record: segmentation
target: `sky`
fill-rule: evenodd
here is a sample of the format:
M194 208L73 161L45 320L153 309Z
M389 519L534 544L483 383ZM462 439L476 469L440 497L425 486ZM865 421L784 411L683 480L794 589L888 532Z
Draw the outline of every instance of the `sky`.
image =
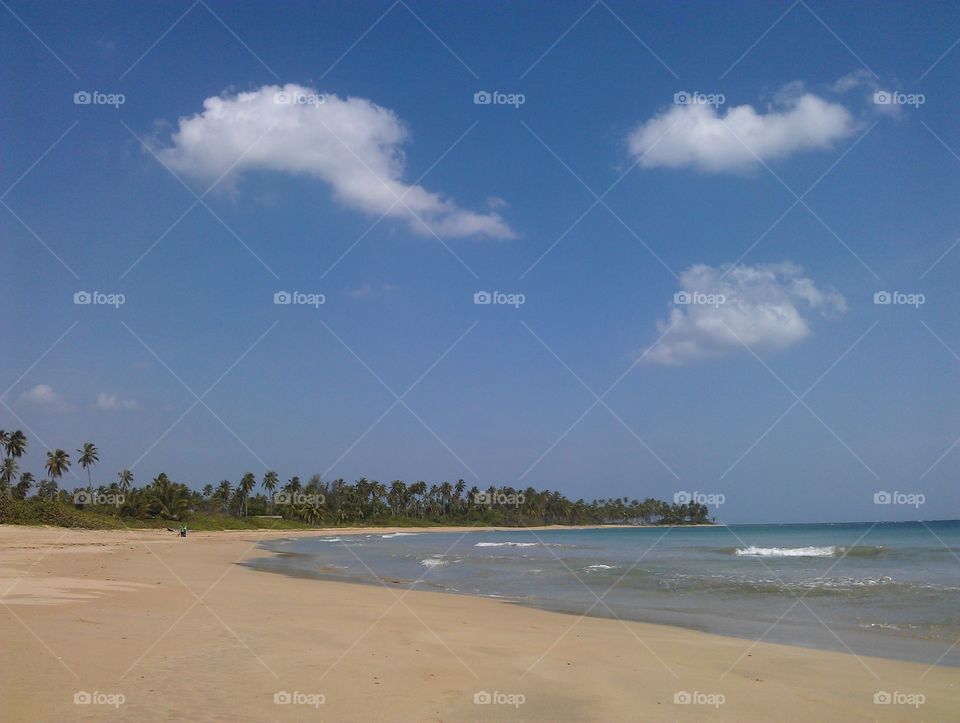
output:
M32 446L21 467L41 478L46 449L98 444L95 482L108 483L125 467L143 484L161 472L194 488L274 468L285 481L292 475L548 487L574 498L712 496L711 511L724 523L960 518L960 285L960 97L960 5L889 3L503 3L370 2L318 3L39 3L5 0L0 12L2 106L0 110L0 429L24 429ZM80 486L80 469L63 486Z

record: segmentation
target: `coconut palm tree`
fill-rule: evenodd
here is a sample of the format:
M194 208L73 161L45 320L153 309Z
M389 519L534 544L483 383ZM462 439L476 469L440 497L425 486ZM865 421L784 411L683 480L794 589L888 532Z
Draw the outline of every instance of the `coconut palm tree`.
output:
M219 483L214 494L214 496L221 502L221 511L226 511L228 502L231 494L231 484L228 480L224 480Z
M20 480L15 489L16 495L19 499L26 499L34 482L34 477L32 473L29 472L25 472L20 475Z
M250 493L256 485L256 479L253 473L247 472L242 478L237 488L240 506L239 511L240 516L245 516L247 512L247 500Z
M93 444L88 442L83 444L82 448L76 450L80 455L78 459L79 464L87 471L88 477L88 491L92 494L93 489L90 468L96 464L99 460L97 447Z
M134 480L134 475L129 469L125 469L118 473L119 487L123 492L127 492L130 488Z
M50 482L54 483L54 487L48 488L54 495L58 486L57 482L70 467L71 462L68 453L61 449L57 449L54 451L48 451L45 467L50 478Z
M5 491L8 497L12 497L12 490L13 482L16 477L18 469L18 464L14 458L7 456L0 464L0 490Z
M7 457L19 459L25 453L28 446L28 442L26 437L22 431L17 430L7 435L0 430L0 442L5 449Z
M264 475L262 482L262 485L267 494L271 507L273 503L273 495L279 483L279 478L276 472L272 470L268 470Z

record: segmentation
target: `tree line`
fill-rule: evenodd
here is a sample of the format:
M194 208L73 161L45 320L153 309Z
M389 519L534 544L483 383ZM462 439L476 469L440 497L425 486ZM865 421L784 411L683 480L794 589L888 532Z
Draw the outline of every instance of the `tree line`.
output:
M422 480L410 484L398 479L387 484L362 478L350 484L342 479L324 481L315 474L304 483L297 475L282 484L277 473L269 469L260 479L248 472L236 483L226 480L195 490L160 473L144 486L137 487L131 470L120 470L111 484L94 486L91 472L99 461L99 449L89 441L76 450L76 462L85 471L88 485L69 492L59 487L73 463L69 453L61 449L46 452L46 478L36 481L30 472L17 473L28 446L27 437L19 430L9 433L0 430L0 446L6 455L0 465L0 490L9 497L22 500L49 500L116 515L121 518L185 521L192 515L279 516L312 524L385 524L401 521L444 524L469 523L514 525L537 524L708 524L709 507L696 501L671 503L649 497L644 500L621 498L571 500L558 491L493 486L482 489L463 480L430 484Z

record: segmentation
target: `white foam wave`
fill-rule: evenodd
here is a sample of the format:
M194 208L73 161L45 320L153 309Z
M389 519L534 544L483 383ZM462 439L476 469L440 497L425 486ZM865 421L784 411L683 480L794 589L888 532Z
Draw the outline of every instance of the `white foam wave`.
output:
M422 566L430 568L437 567L447 564L446 560L435 558L427 558L419 562Z
M612 569L615 567L611 565L601 564L594 564L586 567L585 570L603 570Z
M502 546L521 547L530 547L535 546L539 543L533 542L516 542L509 541L505 542L479 542L475 544L475 547L498 547Z
M811 546L791 548L783 548L777 547L767 548L752 546L747 546L749 547L737 549L735 554L739 556L774 557L827 557L834 556L837 552L836 546Z
M394 533L384 534L379 536L383 539L386 539L398 537L409 536L414 536L420 533L396 532Z

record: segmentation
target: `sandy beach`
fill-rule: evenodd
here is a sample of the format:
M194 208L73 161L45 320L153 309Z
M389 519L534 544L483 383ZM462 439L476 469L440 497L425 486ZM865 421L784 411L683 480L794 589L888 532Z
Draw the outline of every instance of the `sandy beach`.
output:
M159 531L89 531L0 526L3 650L0 666L4 720L118 719L123 720L688 720L956 720L960 712L960 677L956 669L747 641L676 628L543 612L489 599L294 578L251 570L236 563L267 553L257 548L259 539L308 533L213 532L193 534L184 539ZM877 694L889 693L893 703L874 703Z

